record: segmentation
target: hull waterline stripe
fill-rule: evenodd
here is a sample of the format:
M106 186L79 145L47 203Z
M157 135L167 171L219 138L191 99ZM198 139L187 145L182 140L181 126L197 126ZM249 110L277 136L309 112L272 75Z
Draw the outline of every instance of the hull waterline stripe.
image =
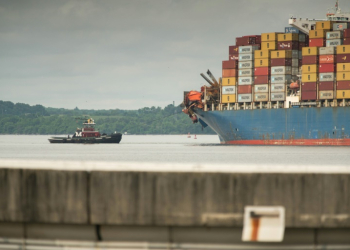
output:
M350 139L291 139L289 140L234 140L232 141L222 142L222 144L243 145L303 145L308 146L317 145L321 145L328 146L326 145L339 146L350 146Z

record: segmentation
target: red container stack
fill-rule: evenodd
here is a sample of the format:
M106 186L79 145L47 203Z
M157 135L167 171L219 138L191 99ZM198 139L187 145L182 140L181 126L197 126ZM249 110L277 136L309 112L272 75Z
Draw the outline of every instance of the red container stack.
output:
M238 47L240 46L229 46L229 60L238 60L238 54L239 56Z
M323 100L330 100L334 98L334 83L336 68L336 57L335 53L336 49L335 47L320 47L319 50L319 67L318 65L319 73L318 98L318 99ZM327 80L327 77L330 77L330 80Z

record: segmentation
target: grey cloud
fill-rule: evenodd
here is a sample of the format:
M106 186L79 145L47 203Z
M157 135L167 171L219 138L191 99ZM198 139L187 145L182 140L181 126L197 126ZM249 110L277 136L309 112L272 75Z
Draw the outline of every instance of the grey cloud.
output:
M214 1L206 0L173 1L157 0L142 1L130 0L121 1L109 0L60 1L54 0L22 0L14 1L0 0L0 99L55 107L108 109L112 108L135 109L147 106L164 106L175 101L180 104L183 90L198 89L205 83L198 74L210 68L217 78L221 73L221 61L228 59L228 46L234 44L235 37L265 32L282 31L288 24L289 14L302 16L323 18L328 8L333 7L334 3L327 0L308 1L300 0L289 1L279 0L218 0ZM346 0L342 0L340 5L345 7Z

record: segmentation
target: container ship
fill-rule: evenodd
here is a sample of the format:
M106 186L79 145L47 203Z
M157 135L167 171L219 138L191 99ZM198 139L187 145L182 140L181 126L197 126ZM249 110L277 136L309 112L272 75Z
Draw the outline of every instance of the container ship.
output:
M340 9L337 1L334 9L326 14L326 19L309 19L290 17L289 22L290 27L286 27L284 31L237 37L235 45L229 46L228 53L229 60L222 61L222 76L217 80L208 69L209 78L201 74L204 79L208 82L210 86L203 86L200 91L184 91L184 113L188 115L194 123L199 122L205 127L210 126L218 135L222 144L259 145L350 145L350 13L344 13Z

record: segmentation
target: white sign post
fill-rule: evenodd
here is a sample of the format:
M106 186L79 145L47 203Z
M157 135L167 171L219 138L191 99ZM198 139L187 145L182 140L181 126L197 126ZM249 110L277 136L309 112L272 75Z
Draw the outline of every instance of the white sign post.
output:
M268 242L279 242L283 241L285 225L285 211L284 207L280 206L246 206L244 213L244 223L243 228L242 241Z

